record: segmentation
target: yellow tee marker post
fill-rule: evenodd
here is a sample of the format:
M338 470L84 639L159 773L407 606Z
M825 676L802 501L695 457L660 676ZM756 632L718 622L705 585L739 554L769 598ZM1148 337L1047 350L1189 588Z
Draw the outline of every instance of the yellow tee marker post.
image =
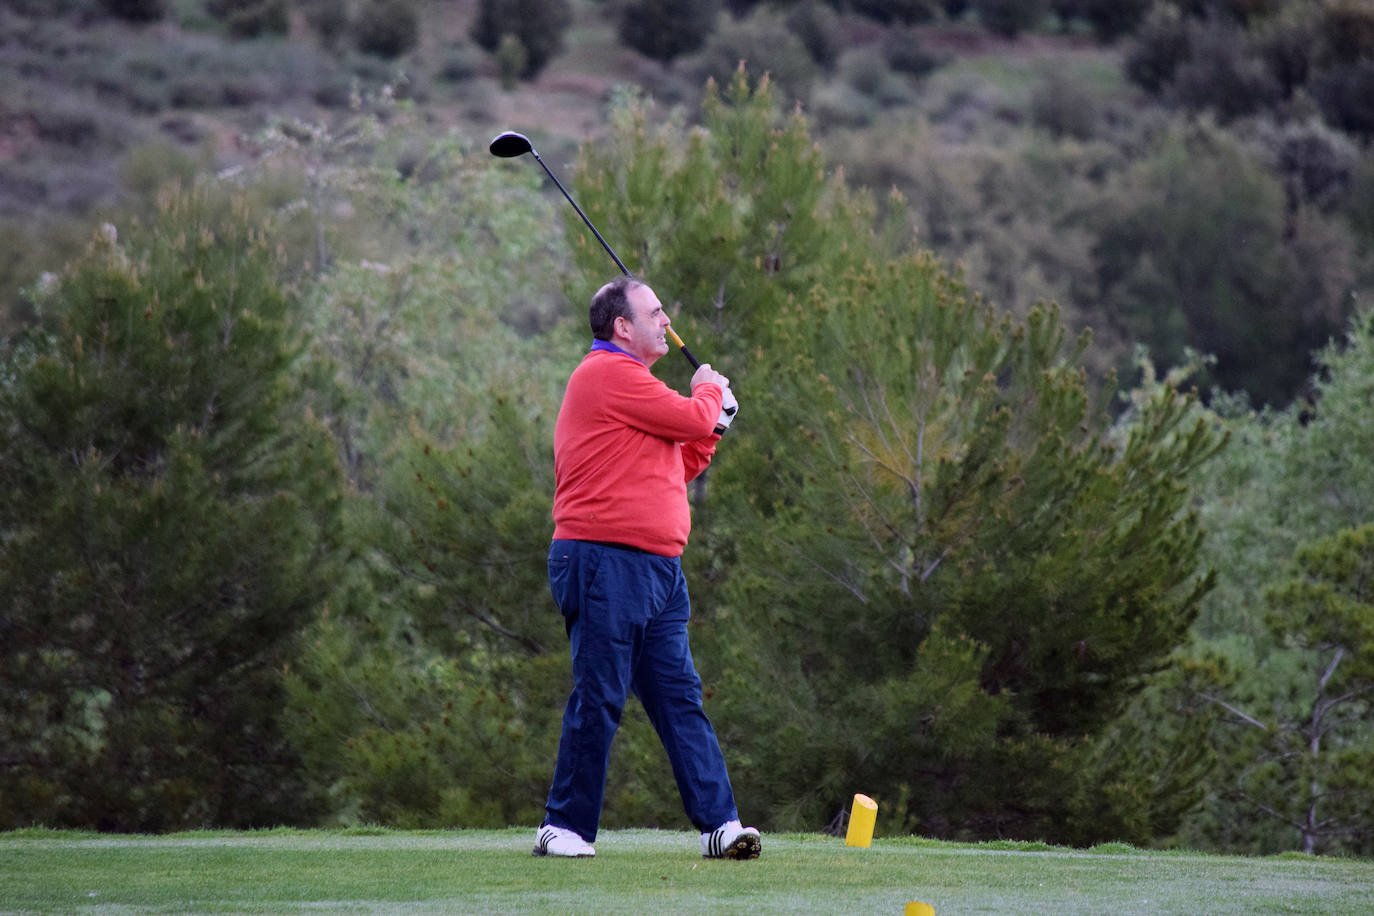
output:
M934 916L935 912L934 908L930 904L919 901L912 901L905 904L904 911L904 916Z
M846 846L870 847L876 821L877 804L874 800L864 794L854 794L846 839Z

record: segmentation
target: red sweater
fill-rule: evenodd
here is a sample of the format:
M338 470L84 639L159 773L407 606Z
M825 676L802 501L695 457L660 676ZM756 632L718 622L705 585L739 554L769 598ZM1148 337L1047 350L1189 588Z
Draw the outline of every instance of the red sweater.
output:
M617 542L663 556L681 556L690 534L690 514L685 485L707 467L720 437L713 432L724 393L714 384L700 384L690 398L682 396L653 375L645 364L623 352L591 350L571 375L555 427L554 442L556 485L553 510L554 538Z

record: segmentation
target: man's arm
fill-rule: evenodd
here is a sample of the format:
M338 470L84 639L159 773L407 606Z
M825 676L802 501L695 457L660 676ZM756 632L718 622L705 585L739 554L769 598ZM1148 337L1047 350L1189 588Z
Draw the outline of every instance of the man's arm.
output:
M614 379L606 379L604 383L615 393L610 402L609 412L628 425L653 435L679 442L693 442L711 434L721 411L728 380L704 363L692 377L692 397L685 397L669 387L643 367L631 367L620 364Z
M715 453L716 444L722 436L712 433L704 438L688 442L682 443L680 449L684 470L684 482L690 482L702 473L710 463Z

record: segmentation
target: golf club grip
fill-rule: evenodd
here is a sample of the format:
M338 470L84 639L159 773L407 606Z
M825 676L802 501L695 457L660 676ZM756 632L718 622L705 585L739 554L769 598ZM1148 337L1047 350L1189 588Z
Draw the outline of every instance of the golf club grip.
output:
M700 368L700 362L692 355L679 335L669 326L666 330L667 334L689 362L694 369Z
M700 363L688 349L675 332L669 329L669 332L679 349L694 369L700 368ZM736 412L736 408L727 408L725 412L732 415Z
M666 328L666 332L695 370L700 368L700 363L688 349L678 334L670 326ZM725 412L733 416L738 408L727 408Z

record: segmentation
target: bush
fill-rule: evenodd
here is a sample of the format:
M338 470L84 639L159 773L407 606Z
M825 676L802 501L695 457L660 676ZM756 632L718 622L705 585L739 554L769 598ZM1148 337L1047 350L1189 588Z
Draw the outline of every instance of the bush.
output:
M910 24L932 20L940 14L940 4L935 0L850 0L849 7L858 13L882 23L897 23Z
M348 4L334 0L296 0L296 5L305 20L326 47L335 48L347 31L349 26Z
M1331 129L1316 117L1309 121L1290 123L1279 126L1272 137L1267 138L1274 165L1296 202L1312 204L1326 212L1338 206L1346 197L1359 162L1360 150L1347 135Z
M833 67L841 51L841 45L837 33L839 25L838 17L832 7L818 0L804 0L791 8L786 15L786 24L807 49L818 66L828 70Z
M1123 68L1128 79L1152 95L1160 95L1173 79L1178 69L1189 57L1191 50L1188 26L1173 7L1156 5L1126 51Z
M1090 24L1096 37L1103 42L1110 42L1135 31L1151 8L1154 0L1076 0L1077 13Z
M1247 392L1257 404L1285 405L1301 392L1312 370L1308 355L1341 327L1352 304L1353 256L1350 246L1321 215L1291 207L1284 185L1268 165L1223 130L1202 126L1169 139L1156 155L1139 163L1121 184L1118 199L1102 205L1095 255L1099 279L1098 301L1122 323L1125 337L1143 342L1162 363L1179 365L1186 361L1185 347L1216 356L1216 365L1200 387Z
M1263 61L1248 51L1243 33L1238 27L1222 21L1191 25L1190 56L1177 67L1168 94L1185 107L1193 111L1210 110L1223 122L1268 108L1280 98L1279 86Z
M864 49L856 49L843 55L840 60L838 70L841 79L852 87L858 94L874 99L882 108L911 102L912 95L905 79L894 74L883 58Z
M529 55L524 45L516 35L508 33L503 35L495 54L502 85L507 90L513 89L521 75L526 72L529 64Z
M1289 97L1298 89L1306 84L1320 50L1320 37L1317 16L1312 7L1301 5L1287 8L1280 14L1257 25L1250 33L1250 43L1258 57L1262 60L1284 96Z
M721 86L728 85L742 62L748 72L760 76L767 72L780 97L789 102L807 97L818 70L809 52L798 37L789 30L781 14L761 6L746 19L736 23L733 28L718 31L712 35L703 51L693 58L688 67L702 80L712 78Z
M289 27L288 10L286 0L206 0L206 12L224 24L229 34L236 38L250 38L268 34L285 35Z
M1320 28L1326 46L1337 61L1351 63L1363 60L1374 60L1374 6L1364 0L1333 0L1323 6Z
M1374 57L1349 63L1336 64L1323 69L1314 76L1310 87L1312 96L1317 100L1328 121L1341 129L1367 137L1374 137Z
M518 75L526 79L535 77L563 47L563 34L571 21L571 9L569 0L480 0L470 36L481 47L494 54L498 52L506 35L517 37L526 52L526 60Z
M1046 70L1043 78L1032 91L1030 100L1031 120L1036 126L1047 130L1057 138L1068 137L1079 140L1088 140L1094 135L1099 115L1097 100L1081 81L1075 80L1061 68L1053 67Z
M483 57L479 49L466 42L458 42L445 49L438 68L437 79L450 83L460 83L468 81L481 73L483 68Z
M696 51L702 46L714 28L720 8L717 0L700 0L690 3L675 2L671 0L624 0L618 8L617 34L624 45L655 60L667 63L684 54Z
M396 58L415 47L419 39L419 19L415 0L366 0L357 11L352 26L355 45L360 51L388 58Z
M140 199L152 201L163 187L172 183L179 183L188 186L192 183L198 170L197 162L174 145L164 140L158 139L135 146L124 156L119 172L120 179L125 188Z
M972 4L984 28L993 33L1011 39L1024 31L1034 29L1044 17L1047 11L1046 0L973 0Z
M1367 249L1374 250L1374 152L1367 151L1358 165L1352 177L1350 193L1344 203L1347 215L1353 227L1363 238L1363 243Z
M167 7L166 0L101 0L101 5L109 14L118 18L133 22L151 22L160 20L167 14Z
M813 92L809 108L818 126L826 128L862 128L872 123L880 113L880 106L873 97L863 94L847 81L833 80L818 85Z
M896 27L889 30L882 40L881 49L883 58L894 71L919 77L927 74L938 68L942 62L941 57L925 47L916 31L909 28Z

